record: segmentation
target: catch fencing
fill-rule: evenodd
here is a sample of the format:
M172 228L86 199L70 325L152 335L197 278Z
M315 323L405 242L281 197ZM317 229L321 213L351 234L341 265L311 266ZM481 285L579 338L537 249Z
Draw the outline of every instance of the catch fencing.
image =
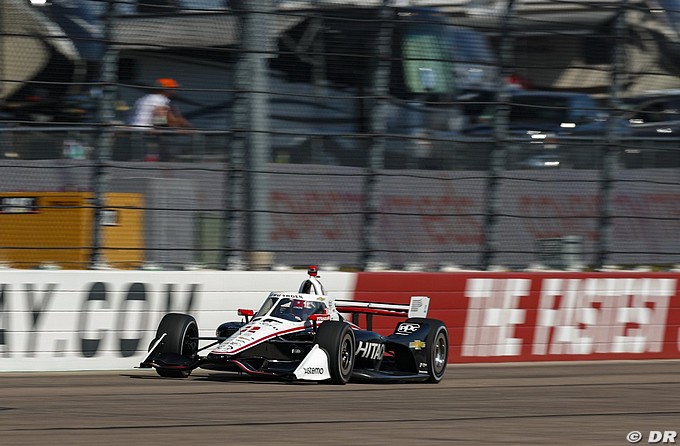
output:
M187 1L85 1L76 9L56 0L39 7L20 0L9 0L0 13L0 155L0 260L16 268L57 267L61 268L258 269L317 264L355 270L390 268L419 270L556 268L577 270L615 265L671 268L680 261L679 222L680 111L680 55L675 20L680 8L675 2L618 1L566 1L414 2L409 8L385 2ZM172 99L193 125L190 130L133 127L126 121L137 97L156 91L154 79L170 76L180 83ZM90 22L89 30L74 27L75 18Z

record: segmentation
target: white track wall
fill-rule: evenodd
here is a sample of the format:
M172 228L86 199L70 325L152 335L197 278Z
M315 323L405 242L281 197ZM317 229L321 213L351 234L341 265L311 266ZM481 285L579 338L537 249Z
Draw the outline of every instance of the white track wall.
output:
M449 329L449 363L680 359L680 272L484 272L476 271L445 273L391 272L348 273L320 271L328 294L340 299L381 302L408 303L410 295L425 295L431 298L428 316L442 320ZM203 336L212 336L222 322L241 320L236 311L241 307L257 310L270 291L295 291L307 276L305 271L267 272L24 271L4 270L0 272L0 371L133 370L144 357L162 316L169 312L182 312L195 316ZM375 318L372 328L384 335L393 333L395 318Z
M172 272L122 271L35 271L1 270L0 275L0 371L125 370L135 368L144 357L161 318L166 312L182 312L195 316L202 336L214 336L215 330L222 322L241 320L236 311L240 308L257 309L270 291L297 291L300 283L307 277L305 271L267 272L226 272L222 271ZM321 275L328 293L342 299L352 299L357 275L350 273L328 272Z

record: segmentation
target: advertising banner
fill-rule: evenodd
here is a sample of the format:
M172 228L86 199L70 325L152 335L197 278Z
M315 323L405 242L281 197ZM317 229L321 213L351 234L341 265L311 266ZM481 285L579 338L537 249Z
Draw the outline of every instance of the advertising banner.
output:
M448 326L451 348L449 362L458 363L593 360L662 359L680 358L680 298L678 294L678 275L671 273L497 273L472 272L468 273L359 273L355 299L406 303L411 295L426 295L431 298L429 317L440 319ZM394 323L384 320L375 322L375 329L391 333Z
M411 296L429 296L429 317L442 320L449 330L449 363L680 359L680 299L678 291L679 274L630 272L597 273L543 272L538 273L472 272L445 273L396 272L372 273L322 272L322 280L329 295L339 299L378 302L408 303ZM2 270L0 274L0 371L118 370L135 368L145 356L161 318L168 312L188 313L196 318L202 336L214 336L215 330L222 322L241 320L236 311L241 308L257 310L270 291L296 291L307 275L302 271L266 272L183 271L38 271ZM385 335L392 333L402 318L379 316L373 318L373 329ZM364 326L364 316L359 316L359 325Z

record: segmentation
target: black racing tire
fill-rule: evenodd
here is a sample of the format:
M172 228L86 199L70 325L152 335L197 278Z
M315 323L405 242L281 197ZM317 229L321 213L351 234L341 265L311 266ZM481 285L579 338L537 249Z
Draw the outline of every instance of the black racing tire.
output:
M199 332L197 323L194 317L189 315L177 313L168 313L162 319L157 330L156 339L163 335L163 333L167 333L160 344L157 348L157 353L172 353L191 358L197 354L198 350L198 340ZM166 368L156 368L156 372L162 377L181 378L186 378L191 374L191 370L181 370Z
M348 383L353 372L356 350L355 336L353 331L347 323L340 321L326 321L319 325L315 340L316 344L326 352L329 358L329 372L331 376L331 383L341 385Z
M434 383L439 383L443 378L448 361L449 344L448 331L444 323L437 320L428 337L427 341L428 369L429 378L427 382Z
M443 378L448 361L449 345L448 331L445 325L442 321L434 319L416 318L411 318L406 321L423 324L427 324L430 328L429 332L425 340L426 344L426 351L428 362L427 368L429 377L427 382L432 383L439 383Z

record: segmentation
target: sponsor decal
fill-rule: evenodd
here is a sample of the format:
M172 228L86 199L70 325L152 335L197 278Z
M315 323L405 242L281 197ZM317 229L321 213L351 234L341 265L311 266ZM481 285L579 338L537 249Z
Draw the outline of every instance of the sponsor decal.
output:
M273 319L266 319L261 322L261 326L266 326L270 327L274 329L279 329L278 325L282 324L283 322L279 320Z
M283 298L287 298L304 300L305 296L300 294L279 293L270 293L269 297Z
M409 343L409 347L415 350L420 350L424 348L425 348L426 344L424 341L420 340L416 340Z
M227 352L233 354L267 341L281 334L304 331L304 327L293 327L286 330L280 331L277 329L267 332L267 331L255 333L249 332L240 334L232 340L229 338L212 351L215 353L225 353Z
M356 351L356 356L368 359L379 360L383 357L385 350L384 344L380 343L360 341Z
M414 333L420 328L420 324L414 323L400 323L397 329L397 334L404 335L408 335Z
M101 224L105 226L118 226L120 221L120 216L118 210L112 209L103 209L101 216Z
M246 344L252 340L252 338L240 335L236 335L236 337L232 339L228 339L221 344L212 351L216 353L228 352L232 350L236 349Z
M12 214L37 213L37 197L0 197L0 213Z
M304 367L303 370L304 374L309 375L321 375L325 372L323 367Z

